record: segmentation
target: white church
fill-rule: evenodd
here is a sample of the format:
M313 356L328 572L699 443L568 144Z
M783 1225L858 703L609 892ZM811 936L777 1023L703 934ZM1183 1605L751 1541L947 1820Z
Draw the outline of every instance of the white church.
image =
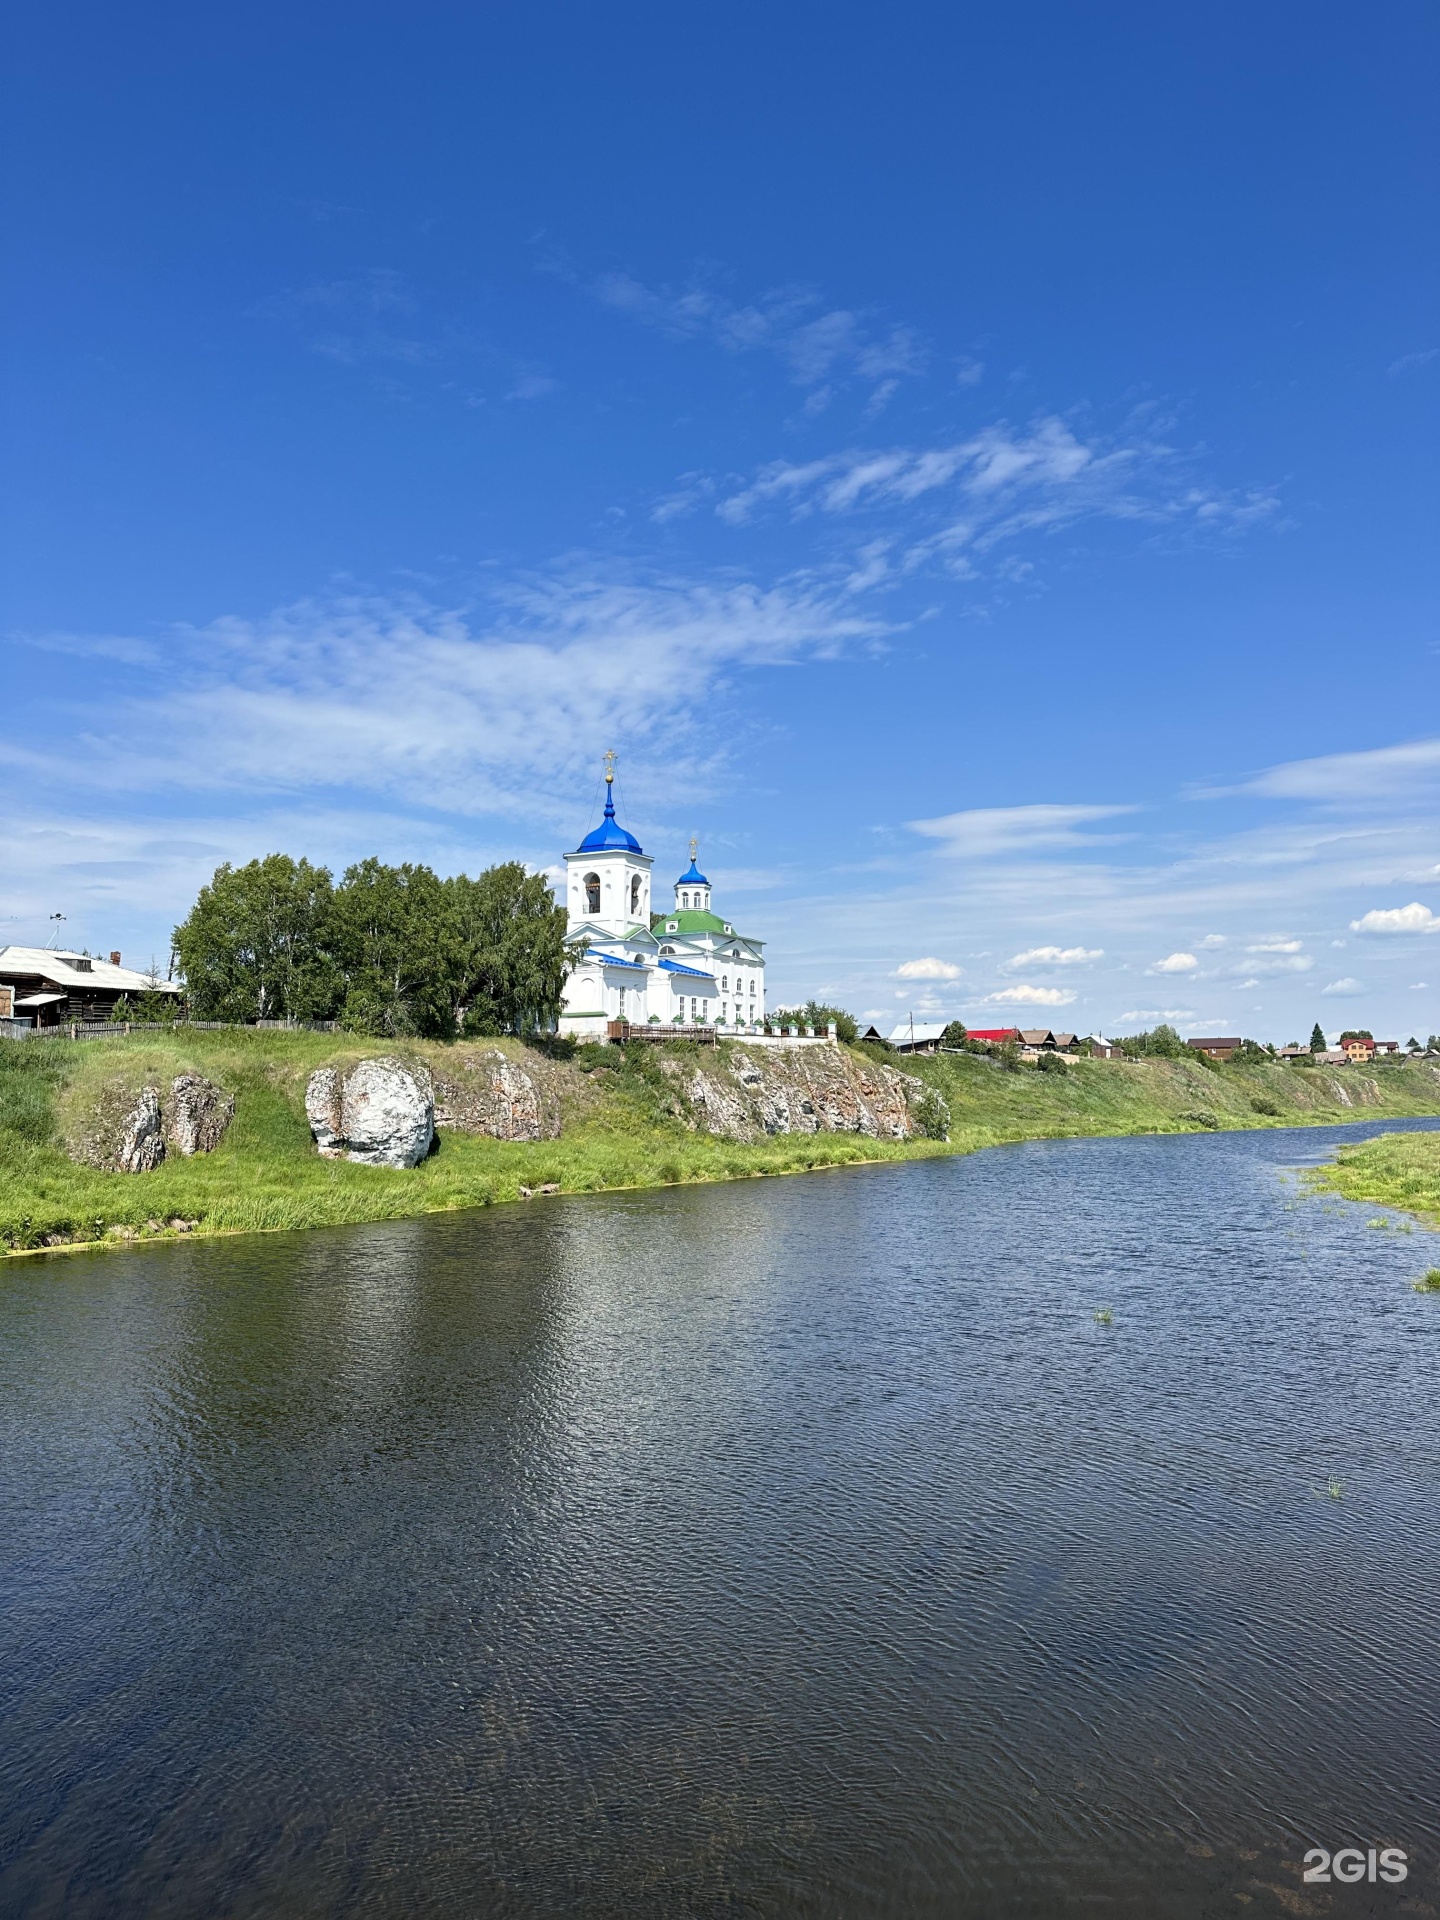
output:
M712 911L711 885L696 863L697 845L692 840L690 866L674 884L674 906L657 910L651 892L652 859L615 818L612 770L607 771L604 819L566 856L567 939L587 941L584 957L565 983L559 1031L603 1040L608 1022L748 1031L763 1023L766 1014L763 942L738 933L732 924Z

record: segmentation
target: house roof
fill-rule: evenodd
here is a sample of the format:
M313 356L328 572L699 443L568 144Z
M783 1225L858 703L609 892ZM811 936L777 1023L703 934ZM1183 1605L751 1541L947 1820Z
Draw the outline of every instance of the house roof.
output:
M1193 1037L1186 1043L1190 1048L1199 1050L1214 1049L1239 1049L1243 1043L1241 1037Z
M1050 1030L1021 1030L1019 1034L1020 1041L1023 1045L1032 1046L1041 1046L1049 1042L1053 1042L1055 1037Z
M714 976L698 968L692 967L672 959L662 958L658 964L660 968L667 971L708 981L713 985Z
M135 969L115 965L98 956L86 956L70 951L8 945L0 949L0 981L38 977L68 992L98 989L136 994L151 990L178 994L182 990L173 983L164 981L152 982L148 976Z
M724 936L734 935L733 924L726 922L711 912L692 909L677 909L666 913L652 913L651 928L656 935L673 932L683 935L709 932Z
M968 1037L973 1040L991 1043L1004 1043L1018 1038L1018 1030L1012 1027L997 1029L967 1029Z
M890 1037L892 1044L908 1044L912 1038L916 1042L927 1042L939 1039L948 1023L911 1021L907 1019L893 1028Z

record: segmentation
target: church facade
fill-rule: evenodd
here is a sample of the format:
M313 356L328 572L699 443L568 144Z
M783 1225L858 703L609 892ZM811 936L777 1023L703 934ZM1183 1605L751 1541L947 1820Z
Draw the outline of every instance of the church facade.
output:
M746 1031L765 1020L764 943L737 931L732 923L713 911L711 884L696 864L697 846L692 840L690 866L673 885L673 904L657 905L651 890L652 859L615 817L612 772L607 772L604 818L575 851L564 856L568 940L585 940L585 954L566 982L558 1029L580 1037L604 1038L608 1022Z

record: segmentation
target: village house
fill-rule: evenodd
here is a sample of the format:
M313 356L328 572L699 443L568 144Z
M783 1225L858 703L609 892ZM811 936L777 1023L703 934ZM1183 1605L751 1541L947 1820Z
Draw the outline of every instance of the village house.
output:
M1192 1038L1186 1043L1188 1047L1216 1060L1230 1061L1243 1044L1241 1037L1200 1037Z
M1368 1037L1359 1035L1349 1035L1342 1040L1342 1051L1347 1061L1353 1064L1367 1064L1374 1060L1376 1049L1376 1043Z
M111 1020L116 1003L123 998L132 1004L149 991L179 997L180 988L169 982L152 980L149 975L122 966L120 952L112 952L108 959L79 952L12 946L0 947L0 987L10 989L11 1009L3 1017L19 1019L39 1028L59 1026L74 1022L102 1022Z

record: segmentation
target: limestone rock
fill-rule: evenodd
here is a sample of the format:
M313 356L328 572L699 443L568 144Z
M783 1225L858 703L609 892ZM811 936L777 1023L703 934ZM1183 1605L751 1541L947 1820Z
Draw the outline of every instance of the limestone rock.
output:
M165 1113L166 1135L169 1145L188 1158L198 1152L208 1153L218 1145L235 1112L235 1098L201 1076L186 1073L174 1079Z
M560 1130L559 1114L552 1101L547 1101L537 1075L514 1062L496 1047L457 1057L454 1064L436 1068L434 1083L436 1125L506 1141L529 1142L558 1137Z
M679 1078L696 1125L713 1134L736 1139L754 1139L766 1134L857 1132L873 1138L906 1139L924 1131L919 1111L926 1092L921 1080L888 1066L869 1063L833 1046L751 1049L735 1046L728 1070L722 1065L688 1070L667 1068Z
M426 1157L433 1143L435 1118L433 1088L428 1070L422 1065L409 1065L388 1056L363 1060L343 1075L330 1067L311 1074L305 1096L306 1111L319 1152L325 1157L346 1159L361 1164L399 1168L413 1167Z
M129 1114L125 1116L120 1137L114 1152L115 1170L134 1173L154 1170L164 1161L165 1143L159 1094L153 1086L146 1086L141 1091Z

